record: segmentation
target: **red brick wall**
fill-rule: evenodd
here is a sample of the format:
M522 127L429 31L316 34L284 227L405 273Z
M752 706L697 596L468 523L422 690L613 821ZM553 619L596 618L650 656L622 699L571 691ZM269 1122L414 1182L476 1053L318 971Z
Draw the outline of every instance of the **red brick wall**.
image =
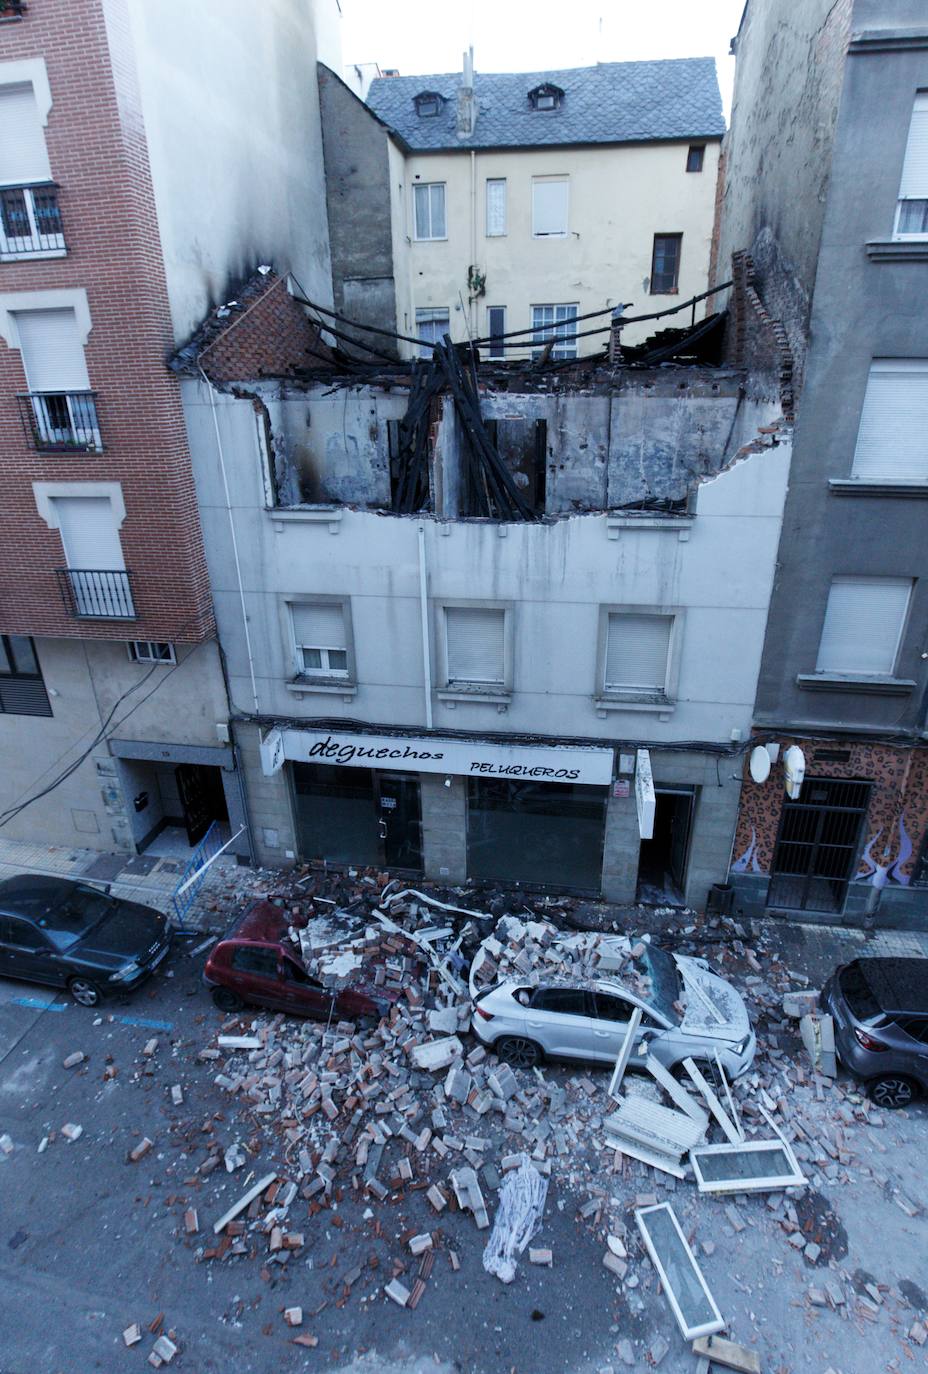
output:
M269 275L267 289L239 315L232 318L228 327L199 355L199 364L212 381L219 383L254 380L264 376L283 377L298 369L317 368L332 357L330 351L321 341L318 332L303 307L289 295L285 278Z
M24 438L15 396L27 388L19 353L0 342L0 479L5 497L0 505L0 632L115 639L144 638L195 641L212 636L214 625L178 381L164 366L173 344L164 270L125 0L33 0L22 22L2 25L2 61L44 57L53 100L45 132L53 179L58 183L67 257L0 264L0 293L68 288L86 289L93 326L85 350L91 388L97 392L104 454L38 455ZM126 565L133 573L138 621L75 622L65 612L53 570L65 564L60 539L38 515L31 486L34 481L120 481L128 514L120 532Z

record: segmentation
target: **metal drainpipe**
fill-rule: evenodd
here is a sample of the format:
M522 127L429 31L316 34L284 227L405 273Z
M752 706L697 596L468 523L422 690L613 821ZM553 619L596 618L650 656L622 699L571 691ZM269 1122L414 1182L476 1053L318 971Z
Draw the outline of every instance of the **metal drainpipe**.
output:
M476 151L471 148L470 157L471 225L471 262L476 270L477 236L477 200L476 177ZM478 334L476 323L476 314L477 310L476 297L471 295L469 299L470 327L472 337L476 338Z
M430 731L433 725L432 708L432 682L430 656L427 580L425 537L425 524L420 522L418 526L418 552L421 629L424 678L426 725Z
M230 495L216 405L214 388L199 363L198 370L207 387L225 498L240 603L255 713L260 714L254 662L244 592L239 555Z

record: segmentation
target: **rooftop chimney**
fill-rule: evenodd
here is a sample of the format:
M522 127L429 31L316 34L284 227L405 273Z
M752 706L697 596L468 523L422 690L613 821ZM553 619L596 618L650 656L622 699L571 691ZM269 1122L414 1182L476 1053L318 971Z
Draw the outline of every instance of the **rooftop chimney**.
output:
M463 55L463 77L457 93L457 106L456 131L459 139L465 139L473 136L477 112L473 86L473 46L469 51Z

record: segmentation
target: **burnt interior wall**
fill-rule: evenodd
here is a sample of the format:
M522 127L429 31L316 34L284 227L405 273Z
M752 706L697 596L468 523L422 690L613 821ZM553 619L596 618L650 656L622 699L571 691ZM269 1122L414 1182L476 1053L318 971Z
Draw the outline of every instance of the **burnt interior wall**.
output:
M348 504L373 509L390 508L390 446L388 422L400 419L405 409L405 396L345 388L327 395L293 390L264 397L270 429L268 460L276 505Z

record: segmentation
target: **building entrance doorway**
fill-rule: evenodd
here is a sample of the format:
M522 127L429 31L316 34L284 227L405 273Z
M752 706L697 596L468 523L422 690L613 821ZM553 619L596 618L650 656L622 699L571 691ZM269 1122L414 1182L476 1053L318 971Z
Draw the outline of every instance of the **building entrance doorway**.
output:
M843 912L848 884L855 870L862 826L869 804L870 782L838 779L816 779L807 777L802 784L799 799L784 802L767 898L767 906L795 910L810 910L836 914Z
M656 788L655 793L655 817L652 838L640 842L636 900L651 905L681 905L684 899L687 862L695 796L693 788L664 789Z

